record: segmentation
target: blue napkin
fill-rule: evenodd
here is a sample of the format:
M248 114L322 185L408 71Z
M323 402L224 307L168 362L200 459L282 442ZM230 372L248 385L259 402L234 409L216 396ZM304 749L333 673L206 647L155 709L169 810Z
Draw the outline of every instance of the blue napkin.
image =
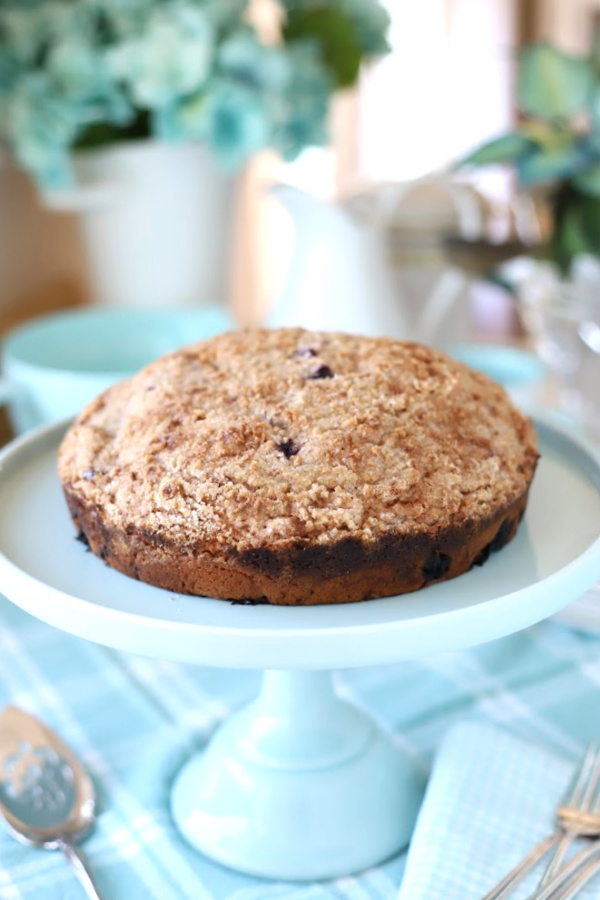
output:
M480 900L540 840L552 832L554 813L571 781L574 764L487 722L467 721L454 726L447 734L439 749L410 847L404 876L398 900ZM536 886L544 870L543 862L511 893L511 900L525 900ZM600 879L598 875L577 896L584 900L600 897Z

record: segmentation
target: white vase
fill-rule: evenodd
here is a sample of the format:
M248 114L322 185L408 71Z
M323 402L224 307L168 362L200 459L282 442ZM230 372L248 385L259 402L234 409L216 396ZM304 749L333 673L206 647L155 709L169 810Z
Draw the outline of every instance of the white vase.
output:
M232 230L234 179L219 169L208 148L199 143L171 144L149 140L117 144L106 149L80 152L73 159L77 187L44 195L45 205L51 209L79 214L89 276L92 300L103 305L145 308L187 307L226 303L228 288L228 261Z

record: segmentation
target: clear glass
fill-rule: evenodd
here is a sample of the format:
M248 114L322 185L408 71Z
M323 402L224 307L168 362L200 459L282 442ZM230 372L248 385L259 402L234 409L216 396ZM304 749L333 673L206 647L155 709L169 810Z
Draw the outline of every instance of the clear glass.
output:
M594 438L600 439L600 285L587 283L579 284L560 283L551 291L538 298L536 304L530 304L526 311L526 323L532 337L535 349L547 365L554 379L556 387L556 402L559 409L575 420Z

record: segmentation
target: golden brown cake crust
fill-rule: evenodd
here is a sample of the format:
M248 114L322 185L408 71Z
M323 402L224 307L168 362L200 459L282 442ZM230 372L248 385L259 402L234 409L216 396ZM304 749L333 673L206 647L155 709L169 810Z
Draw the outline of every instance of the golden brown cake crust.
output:
M174 591L241 600L264 600L282 604L347 602L415 590L428 583L462 574L513 537L524 508L538 457L533 424L514 407L501 387L441 352L412 343L293 329L237 331L183 349L165 357L105 392L86 407L65 436L59 452L59 473L73 519L95 552L124 573Z

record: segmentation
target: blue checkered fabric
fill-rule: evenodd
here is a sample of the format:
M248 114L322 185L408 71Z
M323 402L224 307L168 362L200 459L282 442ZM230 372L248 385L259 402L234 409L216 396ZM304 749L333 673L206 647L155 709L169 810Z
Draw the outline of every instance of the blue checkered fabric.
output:
M398 900L479 900L511 870L534 845L552 832L554 813L572 782L573 764L547 751L542 745L523 740L487 721L467 720L452 727L444 738L436 757L412 842ZM543 860L511 893L511 900L527 900L538 884L547 860ZM600 896L600 877L578 895L584 900ZM572 853L588 845L584 841L575 841Z
M600 639L548 621L503 639L464 651L399 664L341 671L335 674L343 694L371 712L426 775L436 763L410 851L358 876L310 884L278 883L245 876L214 863L184 843L168 813L171 781L191 752L201 747L224 717L257 694L260 673L189 666L124 654L69 636L25 614L0 595L0 704L13 703L41 717L76 751L97 784L100 812L97 826L83 848L106 900L393 900L406 900L468 900L476 897L550 825L552 808L567 771L591 738L600 738ZM74 900L84 895L62 855L23 846L0 830L0 897L4 900ZM473 837L490 811L494 814L498 841L489 840L483 849ZM600 882L589 895L600 897ZM459 814L463 832L453 824Z

